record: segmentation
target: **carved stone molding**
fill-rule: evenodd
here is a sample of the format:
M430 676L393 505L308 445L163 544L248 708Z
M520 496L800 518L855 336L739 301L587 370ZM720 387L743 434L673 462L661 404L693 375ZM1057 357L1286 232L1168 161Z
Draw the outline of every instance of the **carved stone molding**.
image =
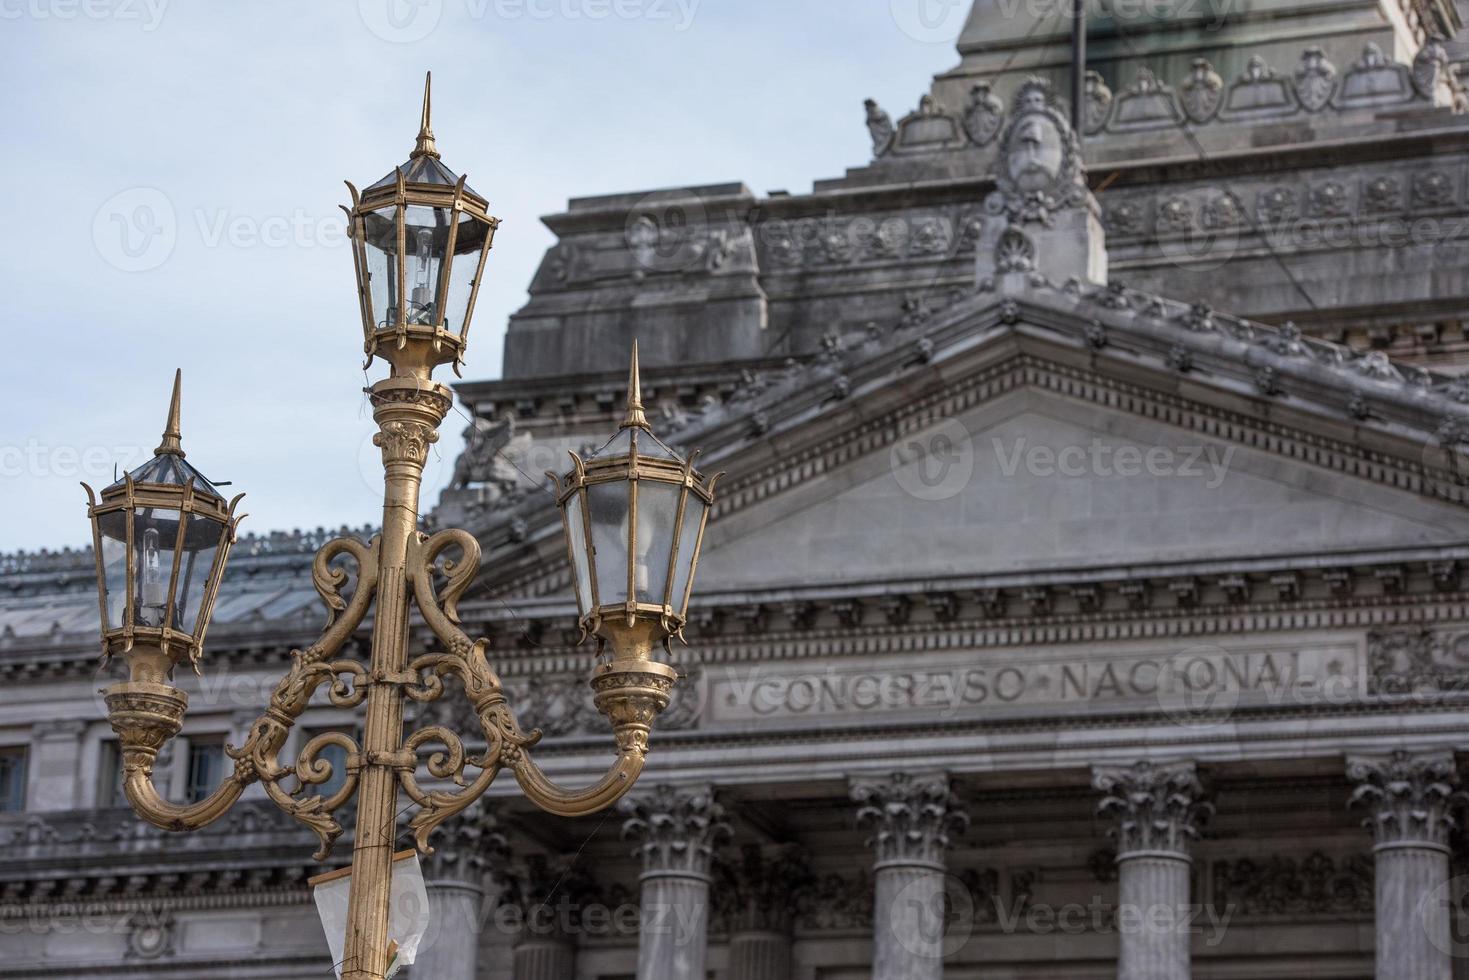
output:
M791 845L763 848L757 844L747 844L733 857L715 862L713 868L714 930L730 934L745 931L787 932L791 929L803 894L815 886L816 878L811 870L807 854L799 846Z
M716 800L711 787L688 789L659 785L650 793L624 799L618 809L626 817L622 830L623 838L637 842L633 854L642 859L644 874L679 873L701 876L709 876L715 846L732 835L724 809Z
M1369 691L1379 694L1398 694L1427 691L1444 692L1469 690L1469 629L1422 629L1373 629L1367 635Z
M797 895L796 928L806 931L850 931L864 933L870 932L873 920L874 890L871 875L863 870L849 876L833 873L817 875L810 885Z
M889 864L924 864L941 868L952 837L967 829L969 819L944 774L915 775L899 771L888 778L854 780L850 791L851 799L859 805L856 817L859 825L871 828L875 832L868 842L874 849L877 867Z
M155 907L141 909L129 915L124 924L127 934L127 948L124 955L127 960L155 960L173 955L176 947L177 933L175 917L171 910Z
M1099 815L1112 817L1117 824L1108 833L1117 840L1118 860L1125 860L1136 852L1164 852L1187 857L1192 840L1197 839L1201 825L1213 814L1213 805L1205 800L1205 789L1192 762L1157 763L1142 760L1128 767L1098 767L1093 770L1093 787L1105 795L1098 807Z
M1336 860L1320 851L1315 851L1302 858L1280 855L1258 859L1247 858L1212 862L1210 869L1214 908L1252 917L1274 917L1306 914L1370 916L1374 910L1374 862L1370 855L1360 854Z
M504 876L504 887L499 897L501 903L517 907L521 914L521 931L516 941L573 940L577 935L612 928L609 920L615 920L620 909L637 905L636 895L623 884L600 882L583 862L570 855L533 854Z
M1362 824L1371 832L1379 847L1414 846L1448 850L1449 836L1457 826L1456 813L1465 802L1465 796L1459 789L1460 780L1457 763L1452 752L1446 750L1417 754L1404 750L1396 750L1385 756L1360 756L1347 758L1346 777L1356 785L1350 799L1350 805L1364 808L1369 814Z

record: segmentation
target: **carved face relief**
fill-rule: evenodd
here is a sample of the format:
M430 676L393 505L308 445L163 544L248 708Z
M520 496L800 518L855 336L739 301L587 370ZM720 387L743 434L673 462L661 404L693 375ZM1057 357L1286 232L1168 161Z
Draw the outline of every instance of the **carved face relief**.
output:
M1017 187L1024 191L1043 191L1052 186L1059 176L1064 158L1063 136L1053 121L1044 113L1034 113L1018 122L1007 151L1010 174Z

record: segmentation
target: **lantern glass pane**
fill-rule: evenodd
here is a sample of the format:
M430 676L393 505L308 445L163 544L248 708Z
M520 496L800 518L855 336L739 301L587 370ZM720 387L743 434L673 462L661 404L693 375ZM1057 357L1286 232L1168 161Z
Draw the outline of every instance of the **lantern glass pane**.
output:
M462 331L468 324L470 299L488 229L488 225L466 212L461 212L455 243L455 254L451 265L448 292L445 304L446 312L445 327L454 332Z
M591 583L583 518L582 492L575 493L565 502L566 524L573 564L580 615L585 616L591 609Z
M363 231L368 293L371 306L370 314L375 330L397 326L399 302L397 208L391 205L363 215Z
M107 614L105 629L122 628L125 624L125 603L127 596L126 576L127 572L127 547L126 543L128 512L124 510L116 510L98 515L97 520L101 538L103 575L101 584L105 592L105 603Z
M598 600L601 605L626 603L627 597L629 548L630 484L621 480L590 485L587 490L593 545L593 565L598 588Z
M443 322L442 307L438 293L443 262L447 253L449 226L452 210L411 204L405 211L405 276L407 299L407 323L411 325L437 326Z
M645 479L639 481L637 506L635 583L638 601L664 605L673 535L681 486Z
M223 537L225 526L222 522L194 513L188 518L175 593L175 609L174 628L183 632L195 633L199 614L207 594L210 574Z
M688 497L679 533L678 548L675 564L672 593L670 601L676 615L686 616L686 599L693 570L699 533L707 507L703 499L691 492Z
M156 507L137 507L134 512L133 545L133 613L135 626L160 627L164 626L170 601L170 589L180 516L179 510Z

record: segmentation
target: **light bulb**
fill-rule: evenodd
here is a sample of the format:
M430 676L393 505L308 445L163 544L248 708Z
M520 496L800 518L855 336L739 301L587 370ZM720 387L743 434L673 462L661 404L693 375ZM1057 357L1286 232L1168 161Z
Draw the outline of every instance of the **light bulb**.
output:
M411 301L419 316L418 322L426 322L426 318L431 316L431 308L432 288L430 282L430 265L432 261L432 232L426 228L419 228L417 234L417 277L413 288Z
M662 536L661 522L651 508L641 508L638 517L635 569L635 590L640 598L646 597L650 589L650 571L648 559L654 545Z
M144 531L142 544L143 552L141 583L141 618L144 626L162 626L164 609L166 602L166 583L161 565L161 553L159 547L159 533L157 527L149 527Z

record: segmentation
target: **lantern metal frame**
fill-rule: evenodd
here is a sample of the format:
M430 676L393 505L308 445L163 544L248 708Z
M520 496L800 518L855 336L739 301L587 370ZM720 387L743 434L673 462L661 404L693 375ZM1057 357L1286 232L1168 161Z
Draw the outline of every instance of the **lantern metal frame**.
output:
M469 329L488 258L500 220L489 213L487 200L466 185L467 175L459 175L454 186L407 180L411 166L422 157L440 160L431 125L431 73L426 79L419 135L408 163L395 168L395 183L374 185L361 192L350 181L346 181L353 205L341 208L347 214L364 336L365 367L370 366L375 356L384 355L399 373L427 379L437 364L452 363L455 374L460 376ZM447 211L451 214L443 259L437 276L435 322L427 324L409 322L407 308L407 213L412 206ZM379 324L381 311L374 309L367 251L366 217L390 208L395 210L396 236L396 272L398 300L396 322ZM476 262L462 322L453 330L446 320L446 305L462 214L485 224L485 239L477 255L467 253L459 258Z
M88 497L88 515L92 525L104 660L115 654L128 655L139 645L160 651L163 659L158 665L165 675L186 658L197 674L199 658L230 549L236 539L238 525L245 515L234 515L243 493L226 502L223 497L197 490L191 481L180 484L135 482L131 473L102 491L100 502L94 489L82 482ZM178 528L173 546L164 620L158 627L137 624L135 513L147 507L178 513ZM191 631L175 630L178 607L178 579L185 550L183 546L192 523L200 518L218 523L220 534ZM109 592L104 559L102 519L113 512L125 513L125 593L120 624L112 627L108 607ZM154 457L169 454L184 458L179 433L181 374L176 372L166 431Z
M652 641L682 636L688 603L696 576L704 534L715 497L715 486L722 473L706 478L694 469L698 450L685 459L654 436L642 404L637 345L634 341L628 391L627 414L618 431L629 432L629 452L606 457L594 454L585 459L575 452L569 452L574 468L563 478L547 473L556 485L556 497L561 513L583 641L591 634L616 646L627 643L642 621L656 624ZM628 483L628 519L626 600L603 603L594 546L589 493L592 487L614 483ZM660 589L637 588L639 487L647 482L680 488L670 535L667 571ZM684 542L684 521L691 495L701 500L705 506L692 542ZM685 547L693 549L688 578L679 596L672 595L679 576L678 560ZM584 596L575 539L581 536L589 594ZM639 450L639 439L653 440L663 451L663 455L650 455ZM580 510L580 528L573 527L572 508ZM644 602L641 594L661 596L662 602Z

